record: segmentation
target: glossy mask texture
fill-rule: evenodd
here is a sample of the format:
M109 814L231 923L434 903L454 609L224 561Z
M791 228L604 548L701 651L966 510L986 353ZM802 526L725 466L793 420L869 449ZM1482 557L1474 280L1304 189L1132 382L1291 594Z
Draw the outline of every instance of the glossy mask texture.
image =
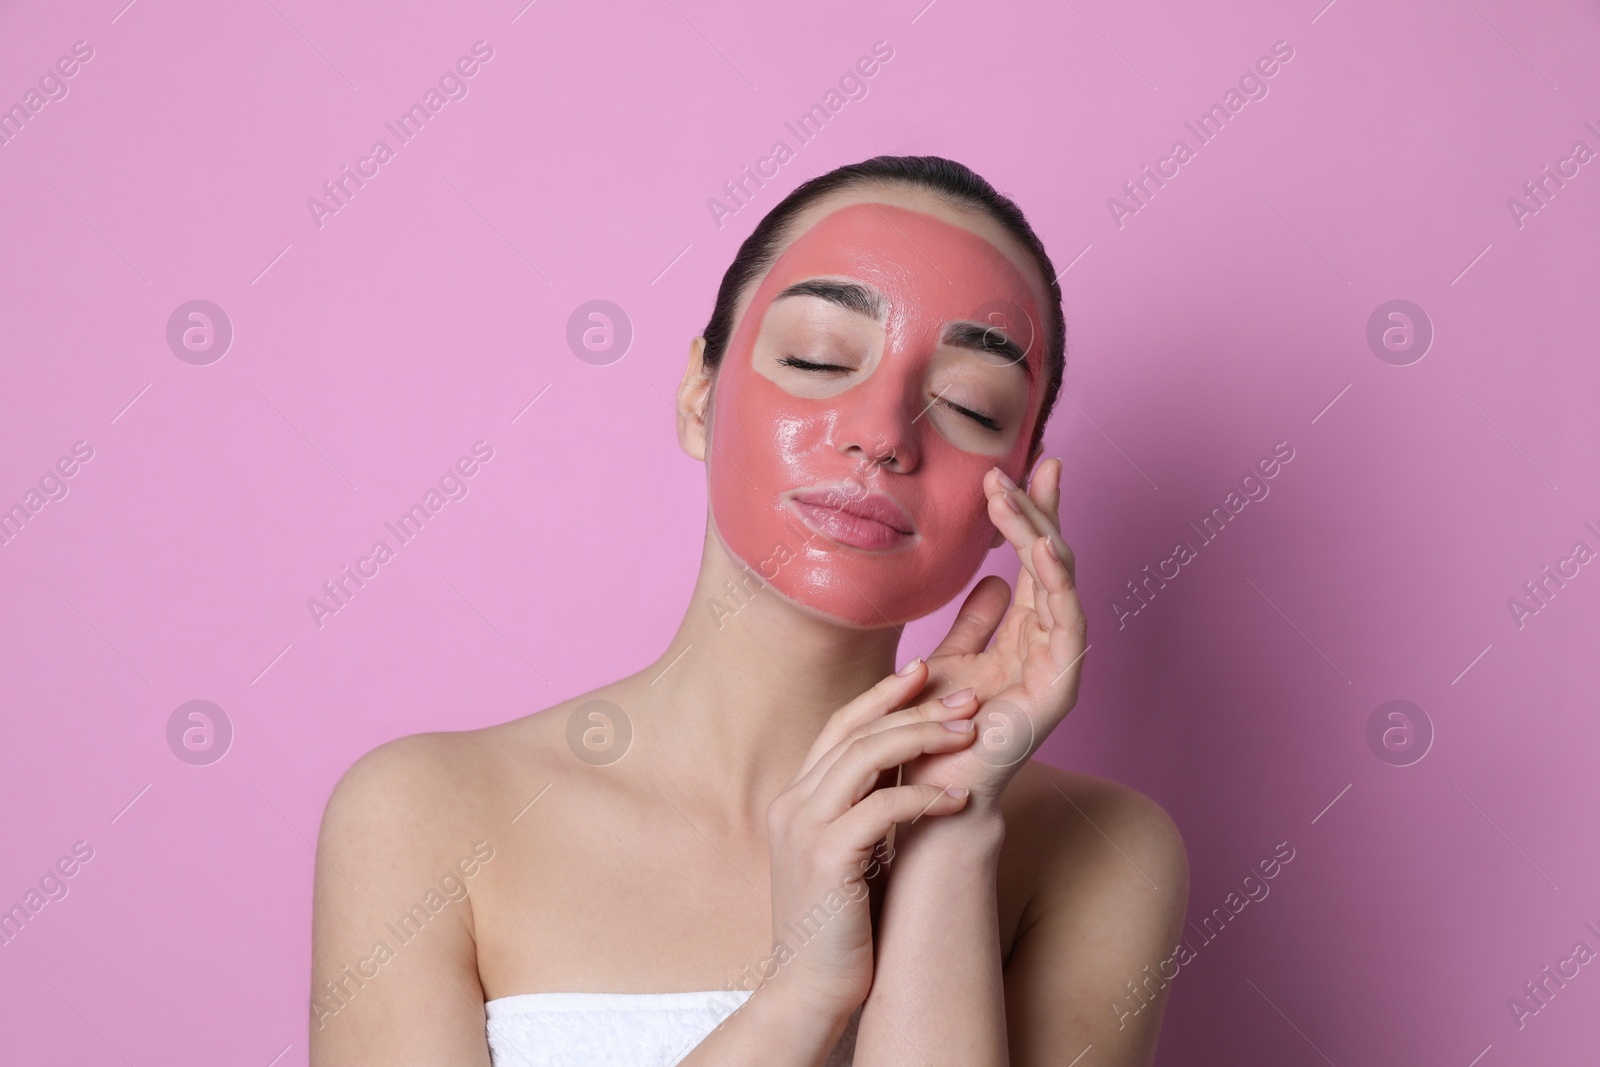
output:
M1006 254L975 233L924 213L881 203L859 203L827 214L788 248L765 277L742 317L717 375L708 468L712 520L724 544L756 574L790 599L834 620L868 628L896 624L925 615L958 594L981 564L994 535L981 482L995 464L1015 479L1022 475L1043 383L1041 316L1031 286ZM889 494L912 518L911 536L834 515L846 541L890 541L868 549L844 543L806 523L834 513L796 508L794 491L832 486L836 500L860 501L875 491ZM870 285L888 304L881 323L813 296L773 299L794 283L817 278ZM942 343L946 326L959 320L998 326L1024 349L1032 380L1011 360ZM981 427L951 404L975 408L977 400L1006 415L1002 433ZM855 373L804 373L778 362L784 357L852 366Z

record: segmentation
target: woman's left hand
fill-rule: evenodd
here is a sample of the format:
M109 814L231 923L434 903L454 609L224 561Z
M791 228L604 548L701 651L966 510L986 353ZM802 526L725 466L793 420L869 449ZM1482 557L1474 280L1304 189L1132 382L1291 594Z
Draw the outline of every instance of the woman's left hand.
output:
M1025 493L996 468L984 475L989 517L1015 549L1021 561L1016 596L1007 609L1009 589L1003 579L988 575L971 591L946 637L919 669L929 671L928 686L918 696L919 701L975 690L964 698L969 707L976 700L977 742L957 752L922 756L903 767L902 782L966 786L971 792L968 812L997 813L1004 786L1077 702L1082 658L1087 649L1087 624L1075 585L1075 559L1060 533L1059 490L1062 462L1054 458L1041 461Z

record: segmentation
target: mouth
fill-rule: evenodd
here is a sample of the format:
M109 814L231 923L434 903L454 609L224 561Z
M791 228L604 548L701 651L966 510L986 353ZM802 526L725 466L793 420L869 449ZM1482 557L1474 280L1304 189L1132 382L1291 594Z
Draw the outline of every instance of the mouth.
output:
M813 486L791 492L788 502L807 526L841 544L868 551L887 551L907 543L915 537L915 526L908 512L891 496L880 491L862 492L860 483L844 483L828 486Z

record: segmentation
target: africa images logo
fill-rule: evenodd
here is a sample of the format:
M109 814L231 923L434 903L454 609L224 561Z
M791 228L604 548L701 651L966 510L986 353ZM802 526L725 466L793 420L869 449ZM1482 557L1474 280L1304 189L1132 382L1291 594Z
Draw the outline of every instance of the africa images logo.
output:
M1181 168L1197 157L1197 148L1210 143L1249 102L1265 100L1271 90L1266 81L1281 72L1282 66L1294 58L1294 48L1284 39L1273 43L1270 55L1262 55L1237 79L1237 88L1230 87L1220 100L1200 115L1195 122L1185 122L1184 126L1195 139L1195 147L1182 138L1173 143L1170 152L1156 160L1154 171L1148 164L1142 165L1142 176L1123 182L1124 200L1114 196L1106 200L1112 222L1120 230L1124 228L1126 218L1137 214L1145 208L1158 190L1181 173Z
M777 177L781 167L796 157L797 149L812 141L848 103L865 99L869 92L869 82L894 56L894 49L883 39L873 43L870 55L863 55L837 79L836 87L829 87L818 102L814 103L793 121L784 121L784 128L796 140L793 148L784 137L774 141L767 155L757 158L753 172L749 163L741 166L739 176L723 183L723 197L708 197L706 203L711 219L719 230L723 228L726 218L735 215L755 199L755 193L765 187L766 181Z
M319 231L325 226L325 218L340 212L364 185L379 174L381 167L396 158L396 147L408 144L451 101L465 100L470 90L469 82L494 56L494 50L486 41L480 40L472 44L472 56L463 55L437 79L437 87L430 86L419 101L414 103L392 122L385 122L384 126L395 139L395 148L382 138L374 141L367 155L356 160L354 173L348 164L341 165L341 176L323 182L325 200L310 196L306 203L314 224Z

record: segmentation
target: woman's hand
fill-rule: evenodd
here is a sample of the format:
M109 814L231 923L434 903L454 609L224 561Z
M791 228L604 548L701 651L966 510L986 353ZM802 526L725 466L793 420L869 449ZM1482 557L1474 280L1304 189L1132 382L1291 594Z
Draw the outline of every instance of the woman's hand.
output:
M762 973L792 991L817 1010L844 1019L866 999L873 977L873 939L868 878L874 877L884 857L875 854L880 843L896 823L955 812L965 805L965 791L947 792L943 784L893 785L893 768L926 754L949 754L970 745L973 735L970 706L952 708L939 701L895 711L918 694L925 680L923 664L917 663L909 673L890 675L837 711L824 727L792 782L769 805L768 821L775 960ZM943 720L957 720L960 724L949 728ZM877 788L887 773L889 786Z
M905 769L901 782L966 786L972 793L971 810L997 811L1004 785L1077 702L1082 658L1087 649L1087 624L1075 586L1075 558L1060 533L1059 506L1060 459L1043 460L1025 492L995 467L984 478L991 520L1013 546L1021 560L1016 597L1007 610L1008 589L1003 579L987 576L969 595L945 639L928 659L929 695L952 695L969 688L976 691L967 700L977 700L978 743L963 751L922 756Z

